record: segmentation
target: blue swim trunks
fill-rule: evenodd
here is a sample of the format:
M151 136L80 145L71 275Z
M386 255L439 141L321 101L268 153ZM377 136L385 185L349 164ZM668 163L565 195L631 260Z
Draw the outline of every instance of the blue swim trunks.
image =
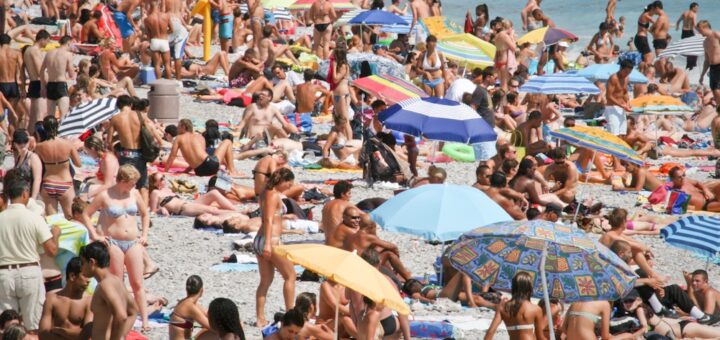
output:
M127 39L135 33L134 29L127 17L126 13L119 11L115 11L117 12L113 12L113 17L123 39Z

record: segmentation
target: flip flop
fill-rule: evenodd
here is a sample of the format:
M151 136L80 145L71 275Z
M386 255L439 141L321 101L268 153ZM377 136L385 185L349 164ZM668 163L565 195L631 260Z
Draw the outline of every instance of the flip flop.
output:
M147 272L143 274L144 279L148 279L152 277L154 275L160 271L160 267L158 265L154 270Z

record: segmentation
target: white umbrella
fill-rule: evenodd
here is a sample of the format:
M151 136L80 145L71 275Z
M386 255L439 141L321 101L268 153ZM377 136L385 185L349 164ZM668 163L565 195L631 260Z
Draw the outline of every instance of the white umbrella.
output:
M691 37L672 42L668 47L668 48L662 51L659 56L661 58L666 57L670 57L678 55L689 56L700 56L704 55L704 48L703 44L705 39L702 35L698 35Z

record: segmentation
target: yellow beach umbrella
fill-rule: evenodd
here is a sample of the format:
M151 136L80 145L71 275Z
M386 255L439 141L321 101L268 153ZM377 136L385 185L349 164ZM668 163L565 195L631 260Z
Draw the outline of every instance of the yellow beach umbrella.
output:
M443 16L435 16L433 17L427 17L420 20L422 24L429 34L433 35L440 39L453 35L459 34L463 32L463 29L456 23Z
M695 112L693 108L687 105L679 99L671 96L657 95L645 95L632 99L629 103L633 110L633 113L638 114L650 114L673 115L681 115Z
M575 41L579 40L577 36L563 29L547 27L543 27L532 31L524 35L524 36L517 40L517 44L521 45L525 43L537 44L543 42L547 45L551 45L556 43L562 40Z
M475 36L467 33L461 33L440 38L438 42L437 47L444 55L447 58L455 61L467 68L473 68L477 67L482 68L493 65L496 49L494 45Z
M657 95L645 95L633 99L629 101L630 106L635 107L643 107L651 105L686 105L679 99L671 96Z
M410 309L401 297L398 291L383 274L369 264L354 252L350 252L334 247L318 244L293 244L274 247L274 253L285 258L294 263L326 277L330 280L351 289L384 306L392 309L403 315L410 314Z
M293 4L296 0L262 0L261 2L264 7L267 8L286 8Z

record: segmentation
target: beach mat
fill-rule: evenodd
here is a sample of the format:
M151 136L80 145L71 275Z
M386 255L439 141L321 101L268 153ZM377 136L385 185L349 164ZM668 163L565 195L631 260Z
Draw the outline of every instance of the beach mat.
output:
M228 272L243 272L258 271L258 264L252 263L220 263L212 266L210 269L219 272L227 273ZM294 266L296 273L301 273L305 269L300 266Z
M444 321L410 321L410 332L412 338L431 339L443 339L457 337L459 336L451 323Z

